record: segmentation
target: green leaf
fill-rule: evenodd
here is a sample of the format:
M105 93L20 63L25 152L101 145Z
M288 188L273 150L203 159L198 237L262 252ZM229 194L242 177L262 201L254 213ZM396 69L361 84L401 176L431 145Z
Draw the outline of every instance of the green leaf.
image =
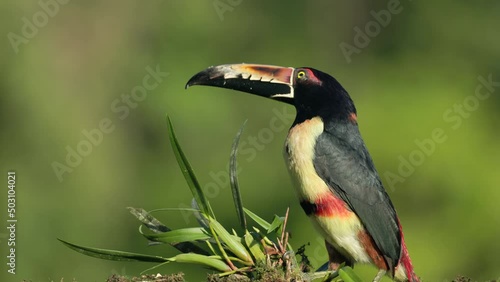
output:
M174 153L180 168L192 193L198 204L202 212L207 215L214 217L213 213L205 196L197 179L193 170L181 148L176 136L172 123L168 115L167 116L167 120L169 132L169 136Z
M255 232L255 233L259 235L262 243L264 245L270 246L274 246L274 242L272 241L266 236L267 232L265 234L261 232L258 228L254 227L253 228Z
M254 213L249 210L245 208L243 208L245 213L251 218L258 224L267 231L270 227L272 225Z
M172 258L172 260L180 263L184 263L199 264L212 268L221 272L227 272L233 270L218 256L208 256L196 254L180 254Z
M250 251L256 261L263 261L267 258L266 257L263 251L262 251L260 243L256 240L252 234L247 231L246 232L244 236L245 243L247 247Z
M58 240L64 244L68 247L80 253L93 257L102 259L118 261L145 262L160 262L160 263L168 261L169 259L158 256L154 256L135 253L104 249L80 246L75 244L70 243L58 238Z
M339 269L339 274L343 281L344 280L346 282L362 282L361 278L355 273L351 267L347 266L345 267L341 267L343 268Z
M166 232L155 234L146 234L140 231L143 236L152 241L163 242L171 244L182 242L194 241L199 240L206 240L212 238L206 231L204 228L196 227L190 228L178 229Z
M151 230L156 233L167 232L172 230L154 217L148 212L141 208L137 208L129 207L129 211L137 218L147 227ZM178 243L171 243L169 244L178 250L183 253L190 253L190 252L199 254L208 255L209 253L195 244L190 242L182 242ZM171 210L169 209L160 209L154 211L167 210ZM143 234L140 227L139 232ZM159 242L161 241L150 240L155 242ZM179 210L177 209L171 209L174 210Z
M244 213L243 208L242 200L240 192L238 179L237 174L237 164L236 159L238 148L239 141L244 128L248 120L245 120L240 129L236 135L233 141L230 157L229 171L230 179L230 184L232 192L234 204L236 209L237 214L241 227L245 230L247 229L246 222L246 218Z
M170 231L171 229L166 226L154 217L149 213L143 209L141 208L128 207L127 209L140 221L148 228L154 232L158 233Z
M284 218L280 217L275 215L275 216L273 221L267 230L268 234L269 233L273 231L282 226L283 222L284 222Z
M211 243L212 242L209 242L208 240L206 241L205 242L212 253L213 254L215 255L218 254L213 247Z
M226 245L229 250L239 258L251 265L253 264L253 260L248 252L241 242L235 236L230 234L221 224L214 219L208 218L210 226L220 238Z
M208 256L190 253L186 254L180 254L171 258L165 258L157 256L153 256L127 252L86 247L76 245L65 241L61 239L57 239L67 246L72 249L83 254L93 257L103 259L119 261L146 262L155 262L159 263L176 262L183 263L200 264L214 269L223 272L231 271L231 268L217 256Z

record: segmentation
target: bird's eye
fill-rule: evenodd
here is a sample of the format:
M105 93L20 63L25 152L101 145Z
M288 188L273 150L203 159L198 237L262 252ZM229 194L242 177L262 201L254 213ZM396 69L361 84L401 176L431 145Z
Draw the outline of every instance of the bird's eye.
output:
M306 72L304 71L299 71L297 74L297 78L301 79L306 78Z

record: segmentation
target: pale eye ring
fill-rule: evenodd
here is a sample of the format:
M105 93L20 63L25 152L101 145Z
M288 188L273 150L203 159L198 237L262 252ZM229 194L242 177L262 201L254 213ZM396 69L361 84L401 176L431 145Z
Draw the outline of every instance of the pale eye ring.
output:
M306 72L304 71L299 71L297 74L297 78L302 79L306 77Z

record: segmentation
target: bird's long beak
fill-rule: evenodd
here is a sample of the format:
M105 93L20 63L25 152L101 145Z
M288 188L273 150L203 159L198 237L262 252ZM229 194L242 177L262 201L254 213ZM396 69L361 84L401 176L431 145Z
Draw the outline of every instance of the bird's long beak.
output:
M294 92L293 83L294 68L288 67L283 67L267 65L249 64L225 64L227 65L212 66L194 75L186 84L186 90L189 86L198 85L205 85L231 89L245 92L269 98L273 98L288 103L293 103Z

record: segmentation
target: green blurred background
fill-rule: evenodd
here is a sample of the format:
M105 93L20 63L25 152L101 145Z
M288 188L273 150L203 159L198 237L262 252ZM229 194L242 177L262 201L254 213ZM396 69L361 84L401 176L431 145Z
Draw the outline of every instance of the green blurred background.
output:
M395 1L344 1L286 2L237 0L195 1L66 1L35 1L5 1L0 4L1 24L0 129L2 188L0 205L2 226L6 224L7 171L14 170L17 176L17 273L11 276L6 269L7 229L0 232L1 255L0 280L67 281L102 281L111 274L134 275L153 265L103 261L81 255L63 246L55 238L91 246L170 256L176 252L165 246L146 247L146 241L137 232L138 223L125 208L130 206L148 209L189 206L191 196L173 156L168 140L165 115L171 115L179 138L220 220L228 226L237 226L225 172L232 140L244 119L250 119L242 139L240 182L245 206L268 219L291 208L289 228L295 247L310 242L307 253L317 266L327 260L322 242L297 203L282 156L282 147L290 122L283 118L269 135L270 121L286 112L287 118L294 110L279 103L224 89L196 87L185 91L183 86L193 74L211 65L242 62L294 66L310 66L332 74L344 85L356 103L361 131L404 226L406 241L417 273L426 281L450 281L460 273L481 281L500 277L500 152L499 141L500 71L500 1L454 1L430 2L402 0L384 27L375 22ZM96 129L104 118L110 121L114 129L93 146L81 162L59 178L53 168L54 162L65 164L69 148L76 149L88 140L81 132ZM169 74L137 101L127 106L121 99L142 85L150 67ZM158 215L170 227L196 226L194 218L178 211ZM200 267L170 265L158 270L165 273L184 271L189 281L202 281L206 271ZM358 266L359 272L368 282L377 271L369 266ZM372 36L363 45L356 28L364 31L367 26ZM347 44L360 47L347 59L341 48ZM441 130L441 142L428 143L435 130ZM479 77L495 81L493 86L483 87ZM475 95L478 85L483 96L479 100ZM424 153L416 143L428 144Z

